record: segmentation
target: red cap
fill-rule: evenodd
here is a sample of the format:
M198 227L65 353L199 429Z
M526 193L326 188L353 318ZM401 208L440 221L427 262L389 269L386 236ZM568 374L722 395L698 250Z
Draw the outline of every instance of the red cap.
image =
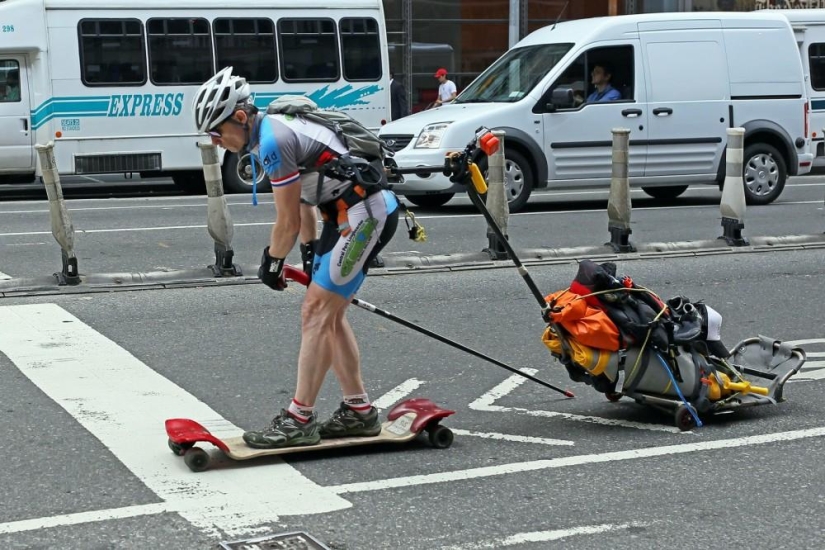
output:
M434 76L437 78L443 76L447 76L448 73L446 69L442 68L439 68L436 72Z

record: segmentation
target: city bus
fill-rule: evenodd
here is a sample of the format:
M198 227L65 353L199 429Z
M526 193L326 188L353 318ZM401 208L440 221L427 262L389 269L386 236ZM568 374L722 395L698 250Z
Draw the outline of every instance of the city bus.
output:
M5 180L32 180L41 173L34 145L53 141L58 171L63 175L138 174L142 177L171 177L176 184L193 189L203 185L200 152L196 144L206 138L196 133L190 105L197 87L226 65L250 82L256 107L263 107L282 94L304 94L316 102L320 108L342 110L376 131L389 117L389 71L387 40L382 0L302 0L248 0L231 6L221 0L8 0L0 4L0 176ZM250 192L252 183L250 159L221 150L224 182L227 191Z

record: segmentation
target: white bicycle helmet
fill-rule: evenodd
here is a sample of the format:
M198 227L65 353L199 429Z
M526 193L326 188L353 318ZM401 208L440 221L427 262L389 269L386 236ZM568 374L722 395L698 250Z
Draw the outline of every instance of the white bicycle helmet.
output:
M207 81L197 90L193 104L193 113L196 126L199 133L204 133L213 129L233 114L238 104L248 101L250 96L250 87L244 78L232 75L233 66L227 66Z

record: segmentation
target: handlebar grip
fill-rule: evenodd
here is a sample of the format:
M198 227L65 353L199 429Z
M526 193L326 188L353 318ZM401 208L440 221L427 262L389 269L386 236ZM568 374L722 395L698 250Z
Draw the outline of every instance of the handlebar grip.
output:
M487 185L481 172L476 163L470 163L469 168L472 181L475 189L478 194L485 194L487 191Z
M305 273L302 269L297 268L287 264L288 265L284 265L283 271L285 279L293 281L300 284L307 287L310 282L309 275Z

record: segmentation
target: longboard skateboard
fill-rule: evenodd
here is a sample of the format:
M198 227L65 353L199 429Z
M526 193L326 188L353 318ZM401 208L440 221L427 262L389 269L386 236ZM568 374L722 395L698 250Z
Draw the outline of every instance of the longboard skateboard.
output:
M209 430L194 420L179 418L165 420L165 424L168 437L168 444L173 453L184 458L186 465L194 472L207 470L210 459L209 453L195 444L201 442L208 442L219 448L227 456L235 460L246 460L264 456L297 453L373 444L390 443L405 443L413 440L426 429L431 445L436 448L449 448L453 441L453 433L449 428L440 425L440 420L456 412L441 408L427 398L414 398L399 403L390 410L379 434L373 437L354 437L322 439L320 443L313 445L267 449L258 449L248 446L241 436L220 439L211 434Z

